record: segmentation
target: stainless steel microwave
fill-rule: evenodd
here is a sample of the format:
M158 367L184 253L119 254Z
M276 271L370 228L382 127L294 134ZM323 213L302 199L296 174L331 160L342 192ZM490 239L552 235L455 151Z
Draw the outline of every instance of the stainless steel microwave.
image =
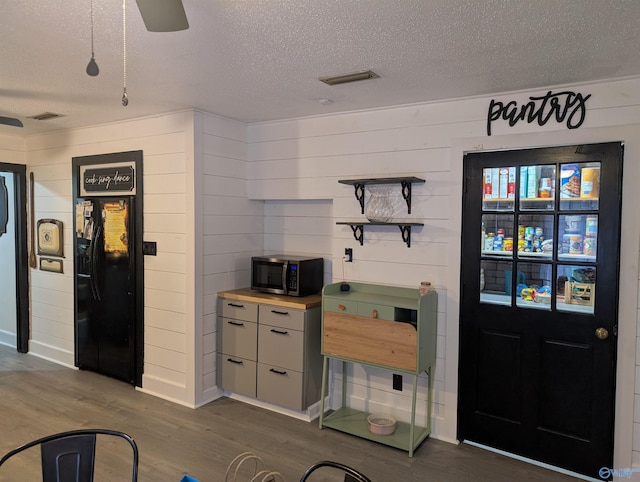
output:
M305 296L317 293L323 288L324 266L323 258L309 258L297 256L278 255L251 257L251 289L269 293L293 296Z

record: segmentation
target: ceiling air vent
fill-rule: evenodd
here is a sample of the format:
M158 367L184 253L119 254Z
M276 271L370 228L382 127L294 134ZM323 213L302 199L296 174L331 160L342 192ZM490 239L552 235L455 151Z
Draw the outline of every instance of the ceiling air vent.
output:
M338 75L334 76L324 77L319 78L319 80L329 85L335 85L345 83L353 82L370 79L379 78L379 75L374 72L370 70L365 70L356 72Z
M40 121L45 120L49 120L55 118L61 117L64 115L48 112L32 116L29 116L28 118Z

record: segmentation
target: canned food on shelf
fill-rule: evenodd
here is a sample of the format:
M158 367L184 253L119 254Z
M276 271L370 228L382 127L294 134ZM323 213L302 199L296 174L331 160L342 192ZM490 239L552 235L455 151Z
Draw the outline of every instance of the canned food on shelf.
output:
M583 254L589 256L596 256L597 248L597 238L593 237L586 237L584 238L583 247Z
M581 235L572 234L571 236L570 234L570 239L569 254L583 254L583 250L582 241L583 239Z
M513 251L513 238L504 238L503 243L503 250L506 251Z

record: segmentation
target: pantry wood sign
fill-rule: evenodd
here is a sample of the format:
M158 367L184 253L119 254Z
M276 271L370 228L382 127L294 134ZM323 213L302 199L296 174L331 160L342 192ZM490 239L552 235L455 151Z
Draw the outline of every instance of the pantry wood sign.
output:
M489 106L487 117L487 135L492 136L492 122L500 120L507 121L511 127L522 121L530 124L536 122L541 127L552 119L559 123L565 123L568 129L576 129L583 124L586 112L586 102L592 96L570 91L554 92L549 90L545 96L529 96L529 102L519 105L515 100L505 103L492 99Z

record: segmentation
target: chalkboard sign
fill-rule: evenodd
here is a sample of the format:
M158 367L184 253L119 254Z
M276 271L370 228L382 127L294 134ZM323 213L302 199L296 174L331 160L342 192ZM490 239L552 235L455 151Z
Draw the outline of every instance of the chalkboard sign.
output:
M122 164L116 165L103 165L97 166L87 166L81 173L81 188L83 195L100 194L112 195L117 194L135 194L135 171L133 165Z

